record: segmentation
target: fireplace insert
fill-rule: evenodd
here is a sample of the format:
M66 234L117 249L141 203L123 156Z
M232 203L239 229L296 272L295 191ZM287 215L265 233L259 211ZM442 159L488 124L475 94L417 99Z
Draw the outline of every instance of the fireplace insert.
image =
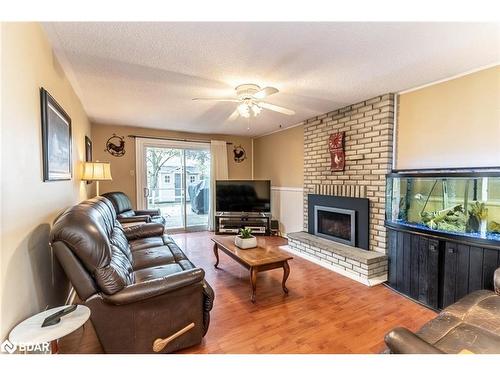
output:
M314 234L321 237L339 242L353 246L355 246L356 232L356 212L353 210L322 206L314 206L314 215L315 219Z
M362 249L369 250L369 200L365 198L343 197L339 196L308 194L308 233L320 237Z

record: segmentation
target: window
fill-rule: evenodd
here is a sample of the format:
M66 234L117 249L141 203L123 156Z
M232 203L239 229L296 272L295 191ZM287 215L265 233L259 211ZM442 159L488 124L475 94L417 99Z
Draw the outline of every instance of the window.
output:
M170 175L165 175L164 178L164 182L168 184L171 182L171 178Z
M194 175L190 175L189 178L190 183L194 183L196 180L196 176Z

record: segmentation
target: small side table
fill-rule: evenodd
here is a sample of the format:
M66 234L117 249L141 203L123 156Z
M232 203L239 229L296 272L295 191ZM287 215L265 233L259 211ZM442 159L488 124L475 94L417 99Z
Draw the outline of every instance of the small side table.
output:
M82 326L90 318L90 309L83 305L78 305L76 310L62 317L60 322L52 326L42 327L43 320L50 315L70 305L50 309L37 314L25 320L16 326L9 334L9 341L13 344L19 347L25 347L44 344L43 343L51 342L50 348L52 354L56 354L58 350L57 340L69 334Z

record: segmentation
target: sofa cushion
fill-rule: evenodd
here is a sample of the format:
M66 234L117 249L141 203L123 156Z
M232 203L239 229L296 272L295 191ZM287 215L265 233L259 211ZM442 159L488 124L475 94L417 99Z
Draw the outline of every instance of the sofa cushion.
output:
M156 247L160 247L166 244L164 242L162 238L163 237L149 237L147 238L143 238L135 240L133 240L129 242L132 253L133 253L138 250L148 249L149 248Z
M498 353L498 348L500 348L500 297L491 291L485 290L480 290L471 293L444 310L434 319L426 323L417 333L419 337L443 351L447 353L457 353L464 349L466 349L474 353Z
M113 245L120 249L123 253L128 259L130 261L132 261L132 256L130 248L129 243L121 226L118 222L117 222L111 235L109 239L112 245Z
M156 279L160 278L183 271L183 270L179 265L175 263L154 267L151 267L135 271L133 275L135 283L139 283Z
M133 261L132 265L134 270L135 270L162 265L164 264L175 263L175 259L173 255L168 246L161 246L157 247L154 247L138 250L133 251Z
M187 270L191 269L196 268L194 264L190 261L187 259L183 260L181 260L177 262L182 268L183 270Z
M452 315L460 319L462 319L468 314L470 309L484 299L496 294L494 292L486 290L478 290L469 294L462 298L458 301L444 309L441 313L448 315Z
M112 245L112 255L109 264L96 268L93 275L98 285L103 292L107 294L114 294L133 282L132 266L129 260L123 252L116 246Z
M51 231L50 239L51 243L60 242L64 243L76 256L90 274L94 274L96 269L105 267L109 265L114 251L113 246L120 249L119 236L115 238L113 244L111 238L116 226L120 226L116 219L116 214L112 205L106 198L101 197L97 197L72 207L67 210L57 218Z
M491 295L483 299L471 308L468 313L464 318L464 322L476 326L500 336L500 300L499 296L492 293Z
M163 237L163 241L170 249L176 261L178 262L182 260L188 260L187 256L184 253L178 246L171 237L164 235Z
M461 323L461 319L451 315L447 315L440 314L436 318L429 321L425 324L418 330L416 334L421 338L430 344L434 344L440 340L450 331Z
M436 347L445 352L451 354L456 354L465 349L473 353L482 354L497 354L500 347L500 336L497 335L473 325L462 323L451 330L440 340L435 344Z

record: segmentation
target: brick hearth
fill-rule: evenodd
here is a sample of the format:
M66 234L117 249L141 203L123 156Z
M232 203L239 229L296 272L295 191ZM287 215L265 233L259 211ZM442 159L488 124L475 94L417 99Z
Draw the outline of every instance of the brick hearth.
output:
M364 250L331 241L304 232L288 233L289 247L294 251L307 258L345 276L370 286L376 285L386 281L388 266L387 256L378 252Z

